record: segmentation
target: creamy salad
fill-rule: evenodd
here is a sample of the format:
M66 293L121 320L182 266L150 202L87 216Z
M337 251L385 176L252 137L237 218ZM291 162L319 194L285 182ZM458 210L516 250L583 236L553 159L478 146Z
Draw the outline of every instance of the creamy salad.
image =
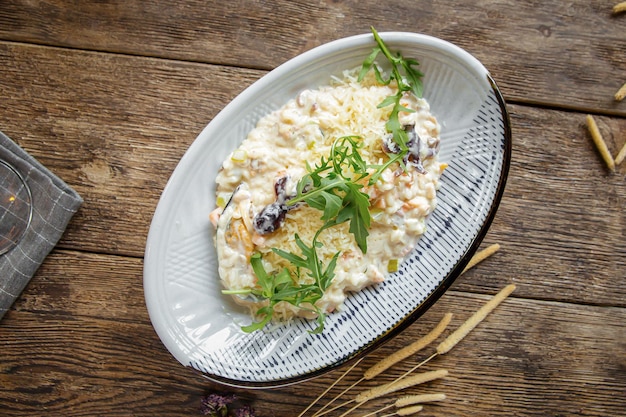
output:
M354 137L359 143L359 153L369 166L381 166L396 150L385 125L390 116L391 108L378 106L385 98L398 92L394 84L379 85L372 74L358 82L356 70L345 72L341 78L332 79L328 86L302 91L281 108L262 118L237 149L225 160L217 178L217 207L209 216L215 227L220 279L228 291L257 287L257 278L251 266L251 256L260 252L266 271L294 268L289 262L275 253L272 248L297 253L299 249L294 239L296 234L305 242L310 242L324 223L319 210L302 203L291 206L287 203L297 192L298 181L323 158L327 158L335 141L344 136ZM318 253L321 260L328 262L339 252L332 282L315 305L323 312L330 313L341 309L348 294L382 282L395 271L425 231L427 217L435 208L439 178L447 164L438 161L440 127L426 100L406 93L400 103L414 112L399 112L399 119L408 136L411 152L404 164L393 164L383 171L373 185L365 182L362 189L369 198L371 218L366 254L357 245L347 222L328 229L319 235ZM272 311L274 318L285 320L298 316L313 317L312 310L280 301ZM249 306L254 315L268 300L236 294L234 298L238 303Z

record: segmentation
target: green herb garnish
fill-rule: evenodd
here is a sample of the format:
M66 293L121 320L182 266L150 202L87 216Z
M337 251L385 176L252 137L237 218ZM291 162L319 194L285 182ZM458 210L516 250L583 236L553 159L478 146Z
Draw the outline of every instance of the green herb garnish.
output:
M314 304L323 296L326 289L330 286L339 252L335 254L327 266L318 257L317 250L322 244L316 240L322 229L314 236L311 246L307 246L296 233L295 238L296 243L301 251L301 256L275 248L271 249L277 254L292 263L296 267L293 276L287 267L278 272L268 273L265 269L260 252L253 254L251 258L251 265L257 278L258 287L241 290L224 290L223 294L251 295L268 300L268 305L259 309L256 313L262 320L242 327L243 331L249 333L263 328L272 318L276 304L283 301L299 307L311 310L317 314L317 328L310 332L314 334L323 332L325 317L325 313ZM303 303L311 306L303 307Z
M404 107L399 103L405 93L410 92L417 97L422 97L423 92L422 73L414 67L419 65L417 60L410 58L404 58L399 52L394 56L390 51L375 29L371 26L371 30L376 41L377 45L363 63L357 81L362 81L366 74L373 68L377 82L383 85L389 85L394 79L399 90L396 94L388 97L378 105L378 108L393 106L389 119L386 123L386 130L391 133L395 142L401 151L396 154L388 154L389 160L381 166L377 170L370 178L369 185L374 184L385 169L397 162L403 165L404 158L408 151L408 136L399 120L399 112L414 112L414 110ZM391 65L391 72L386 79L376 64L376 58L382 52Z
M323 212L321 219L325 221L323 229L349 221L350 225L349 230L353 235L357 244L363 253L367 253L367 240L368 232L371 222L369 195L361 191L364 185L359 182L369 175L367 171L367 165L358 152L360 145L359 138L354 136L347 136L335 139L328 159L322 158L319 164L313 169L307 164L308 173L298 182L296 196L287 203L291 205L303 201L310 206Z

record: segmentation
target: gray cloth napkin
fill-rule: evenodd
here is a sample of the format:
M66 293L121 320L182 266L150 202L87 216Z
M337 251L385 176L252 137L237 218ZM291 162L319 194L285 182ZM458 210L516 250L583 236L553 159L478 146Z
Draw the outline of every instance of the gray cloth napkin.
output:
M0 256L0 320L26 286L43 261L61 237L68 223L83 202L82 198L69 186L21 148L0 131L0 158L10 164L24 177L25 181L31 190L33 210L31 223L18 245L6 253Z

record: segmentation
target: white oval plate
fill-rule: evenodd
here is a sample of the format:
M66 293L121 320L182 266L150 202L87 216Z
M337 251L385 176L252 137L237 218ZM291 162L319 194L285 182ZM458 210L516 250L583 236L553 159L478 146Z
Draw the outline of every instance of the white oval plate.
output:
M144 289L149 316L162 342L178 361L201 372L212 380L235 386L256 387L280 386L316 376L363 355L398 333L425 312L452 283L477 249L493 218L503 192L510 160L511 134L505 103L487 70L471 55L454 45L433 37L411 33L390 32L380 34L392 51L401 51L404 56L418 59L424 78L424 95L442 126L440 160L450 163L442 178L436 210L428 220L427 231L400 270L385 282L348 297L344 311L329 315L324 332L318 335L308 333L316 324L302 319L265 331L246 334L240 330L240 325L251 323L248 314L222 294L208 215L215 205L215 177L222 162L240 143L261 117L280 107L304 89L327 84L331 76L360 65L375 45L372 34L365 34L334 41L311 50L279 66L244 91L222 110L200 134L180 161L164 190L155 212L148 236L144 265Z

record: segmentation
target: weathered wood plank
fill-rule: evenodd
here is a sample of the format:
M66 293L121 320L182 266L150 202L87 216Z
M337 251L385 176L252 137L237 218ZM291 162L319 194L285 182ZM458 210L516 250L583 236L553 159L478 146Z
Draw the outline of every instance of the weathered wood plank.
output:
M262 72L207 65L4 43L0 45L0 60L9 64L0 68L0 76L6 83L6 96L0 103L0 128L71 185L84 197L85 203L72 221L61 243L61 247L142 256L152 215L164 186L179 159L202 128L230 99L260 76ZM626 227L624 188L626 163L619 166L616 174L609 173L594 146L584 124L584 114L554 111L510 105L514 142L512 164L503 201L486 240L503 244L503 251L478 272L471 272L458 282L463 290L479 292L491 291L504 281L516 277L528 283L523 296L625 306L626 290L618 278L624 277L626 242L623 238ZM598 117L598 122L613 155L625 144L626 118Z
M141 259L55 250L47 260L22 296L4 318L0 327L0 347L3 359L0 364L0 410L11 416L52 414L68 416L197 415L201 394L215 390L231 390L216 385L181 365L166 351L151 326L144 306L141 282ZM444 403L428 406L424 414L433 416L498 415L538 416L553 415L618 416L623 410L623 398L615 395L626 390L626 359L623 354L626 338L623 330L626 314L625 308L576 305L519 298L528 283L520 284L516 292L449 353L430 362L423 370L448 369L451 375L444 380L405 393L444 392L449 397ZM451 290L427 313L398 337L369 355L339 386L344 388L359 377L367 367L429 331L445 312L455 313L450 332L486 301L487 296ZM317 379L282 389L254 391L234 390L257 409L261 416L295 416L342 373L342 369ZM432 347L409 359L362 387L389 381L432 352ZM376 409L389 401L379 400L363 407L363 411Z
M511 169L503 199L493 224L486 238L486 243L500 243L503 249L483 265L470 271L458 281L459 288L469 291L483 292L496 283L500 285L510 279L520 279L529 291L523 296L557 299L565 292L574 299L583 303L626 306L626 290L622 284L626 272L626 243L624 239L626 228L626 198L623 193L626 170L626 162L619 165L616 173L610 173L596 149L588 132L583 114L547 111L511 105L514 145ZM626 143L626 119L602 117L596 119L613 155Z
M0 108L0 128L79 192L86 201L68 229L66 243L73 247L141 256L151 218L162 190L181 156L210 119L238 93L263 74L255 71L154 59L140 59L107 54L78 52L32 46L0 44L1 77L5 83Z
M239 0L226 2L212 1L161 2L154 1L91 2L6 0L0 3L0 39L137 55L144 55L241 67L270 69L308 49L337 38L368 32L371 24L381 31L412 31L436 36L460 45L479 58L493 73L508 99L518 102L539 103L566 108L591 109L609 114L626 115L626 103L615 103L613 94L625 82L626 16L611 14L612 3L604 1L536 2L508 0L495 0L487 2L466 2L397 0L384 2L356 0L342 1L294 1L254 2Z

